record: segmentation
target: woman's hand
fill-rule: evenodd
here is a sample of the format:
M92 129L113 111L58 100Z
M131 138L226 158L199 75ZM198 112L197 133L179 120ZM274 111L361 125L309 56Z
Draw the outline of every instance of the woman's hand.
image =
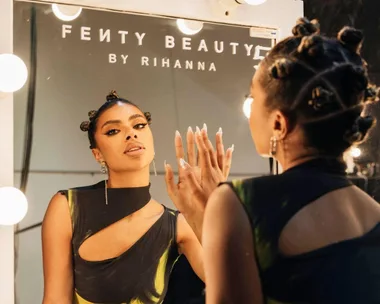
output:
M201 223L203 220L203 213L209 196L219 183L227 180L230 171L233 151L233 146L228 148L225 152L222 137L222 133L221 128L216 135L216 152L208 137L207 132L207 128L205 124L202 130L196 129L195 135L190 127L187 133L187 162L184 160L185 156L181 135L177 131L175 138L175 146L179 177L177 183L175 183L173 170L170 165L165 164L167 190L171 199L178 209L184 216L199 238L201 233ZM196 156L195 145L197 146L198 156Z

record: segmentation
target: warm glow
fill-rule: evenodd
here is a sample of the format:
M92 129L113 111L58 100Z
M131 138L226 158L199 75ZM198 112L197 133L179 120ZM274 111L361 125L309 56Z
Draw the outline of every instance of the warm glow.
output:
M13 54L0 54L0 92L9 93L15 92L23 87L27 80L28 76L28 71L26 66L22 59L17 56Z
M192 20L177 19L177 25L179 29L183 34L188 35L194 35L198 33L202 30L203 26L203 22Z
M70 5L66 5L52 4L52 10L55 16L59 19L63 21L72 21L79 17L82 11L82 8L77 6Z
M19 189L12 187L0 187L0 225L14 225L20 222L25 216L27 212L28 208L28 203L26 198L24 194Z
M249 119L250 117L251 109L251 105L253 101L253 98L251 97L247 97L245 101L244 100L243 108L243 112L245 116Z
M356 158L360 156L361 154L361 149L360 149L357 147L353 147L352 149L351 147L350 153L352 157Z

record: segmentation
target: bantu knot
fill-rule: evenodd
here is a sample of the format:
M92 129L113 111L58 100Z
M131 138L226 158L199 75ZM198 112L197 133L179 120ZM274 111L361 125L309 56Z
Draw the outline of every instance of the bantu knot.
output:
M364 37L362 31L359 30L352 27L345 26L347 27L342 28L337 37L339 41L349 49L358 54L360 53L360 51Z
M91 121L84 121L80 124L80 128L83 132L87 132L89 130L90 122Z
M91 122L95 116L96 116L97 112L96 110L92 110L88 112L88 116L90 120Z
M306 18L302 18L298 19L296 24L294 28L292 30L293 35L296 36L307 36L311 35L315 33L319 33L320 29L320 26L317 20L315 19L311 21L310 21Z
M364 101L367 102L374 102L379 100L380 98L380 89L375 86L370 86L365 89L364 97Z
M151 113L149 112L144 112L144 115L147 120L148 124L151 124L152 120Z
M302 54L306 54L312 57L316 57L324 52L323 39L322 37L316 34L312 34L314 35L303 37L299 46L298 47L297 51Z
M111 101L117 99L119 99L120 98L116 91L114 90L113 90L106 96L106 100L109 101Z
M276 60L273 64L269 69L270 76L275 79L277 79L286 78L291 72L292 68L293 68L295 63L294 62L290 60L285 58L281 58L281 59Z
M320 110L327 104L334 102L334 98L333 100L334 95L333 93L327 90L322 87L315 87L312 92L312 97L310 101L309 99L308 105L312 107L313 107L313 109L317 111Z

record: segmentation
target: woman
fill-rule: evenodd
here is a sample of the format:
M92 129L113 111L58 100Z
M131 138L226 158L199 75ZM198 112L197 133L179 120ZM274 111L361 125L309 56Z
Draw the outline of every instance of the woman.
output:
M182 161L182 183L191 189L193 200L176 202L188 221L203 230L202 244L205 252L206 302L211 304L218 303L346 303L380 303L380 205L364 192L351 184L345 175L345 165L342 160L343 153L352 146L363 141L374 122L374 118L362 115L365 103L377 99L378 90L368 85L366 65L359 53L363 38L361 31L348 27L343 28L336 39L320 36L318 23L304 18L299 20L293 31L294 35L278 43L263 61L252 80L251 94L254 99L251 107L250 126L253 140L259 155L275 157L283 169L283 174L236 181L222 185L209 196L209 191L202 186L212 180L213 161L207 152L207 144L202 139L202 132L195 137L200 151L202 172L208 172L202 178L202 185L195 179L191 166ZM172 185L180 195L184 192ZM203 218L203 211L207 200L207 206ZM172 173L168 166L167 175Z
M77 188L61 191L53 197L47 209L42 228L44 279L44 304L59 303L76 303L131 303L135 304L162 303L166 292L170 271L180 252L184 254L199 277L203 279L202 248L183 216L165 207L152 199L149 190L149 166L154 158L154 150L152 133L150 128L151 118L150 113L144 113L135 105L112 92L105 103L98 110L89 112L89 121L81 123L81 129L89 134L90 148L103 173L108 172L108 179L91 186ZM231 148L222 158L226 164L230 164L232 153ZM189 148L192 147L193 132L189 129L188 136ZM226 180L229 166L225 166L226 170L219 176L221 180ZM179 156L184 154L182 146L178 146L176 151ZM217 136L218 147L222 146L221 132Z

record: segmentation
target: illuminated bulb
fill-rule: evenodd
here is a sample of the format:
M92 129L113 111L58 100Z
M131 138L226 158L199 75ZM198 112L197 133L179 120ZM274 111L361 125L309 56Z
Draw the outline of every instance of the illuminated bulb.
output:
M81 13L83 8L79 7L70 5L66 5L52 4L52 10L55 16L59 19L63 21L72 21L77 18Z
M203 26L203 22L199 21L191 20L177 19L176 24L177 22L177 27L178 27L180 31L186 35L194 35L198 33L202 30Z
M23 87L27 80L28 75L28 71L26 66L22 59L15 55L11 54L0 54L0 92L9 93L15 92Z
M247 97L245 101L244 100L243 108L243 112L245 116L249 119L250 117L251 109L251 105L253 101L253 98L251 97Z
M260 5L266 2L268 0L238 0L238 2L242 4L244 3L250 5Z
M351 148L350 153L352 157L356 158L360 156L361 154L361 150L359 148L355 147L353 148Z
M0 225L14 225L20 222L25 216L27 212L28 208L28 203L26 198L24 194L19 189L12 187L0 187Z

